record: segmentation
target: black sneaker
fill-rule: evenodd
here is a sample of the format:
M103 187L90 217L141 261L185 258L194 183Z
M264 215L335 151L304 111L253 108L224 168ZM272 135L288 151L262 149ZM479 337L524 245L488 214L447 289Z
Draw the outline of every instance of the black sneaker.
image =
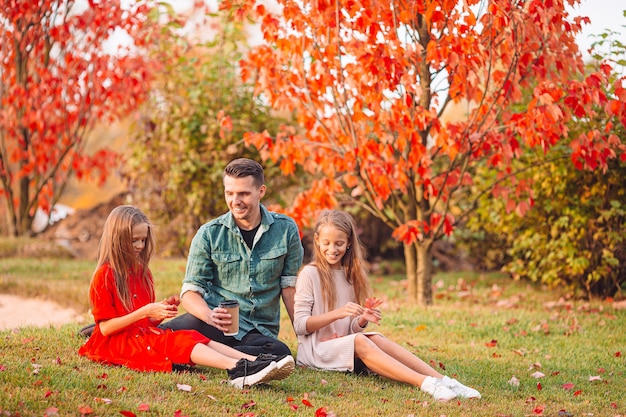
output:
M90 324L80 329L78 332L79 335L85 337L85 338L89 338L93 332L95 327L95 323L91 324Z
M294 372L295 368L295 362L292 356L287 354L283 355L276 355L268 353L262 353L257 356L256 361L271 361L276 363L277 368L270 376L272 380L281 380L286 378Z
M227 370L230 384L241 389L245 387L268 382L273 379L270 375L277 370L277 366L276 362L270 361L258 361L260 360L250 361L243 358L239 360L234 368Z

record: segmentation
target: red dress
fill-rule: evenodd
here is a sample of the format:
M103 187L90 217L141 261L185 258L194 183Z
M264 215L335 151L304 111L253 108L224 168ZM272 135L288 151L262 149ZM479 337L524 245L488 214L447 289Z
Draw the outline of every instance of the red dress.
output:
M194 346L199 343L207 344L210 340L195 330L183 330L175 331L162 329L152 324L148 318L142 319L119 331L108 336L103 336L98 325L100 321L122 316L129 313L124 307L115 290L114 274L109 264L103 264L95 275L90 290L90 298L92 306L92 312L96 325L94 331L85 344L81 346L78 353L95 361L111 364L120 365L140 371L172 371L172 364L186 364L193 365L190 358L191 352ZM154 296L141 286L139 276L132 273L129 277L130 290L133 295L133 311L151 302ZM148 270L150 281L152 276Z

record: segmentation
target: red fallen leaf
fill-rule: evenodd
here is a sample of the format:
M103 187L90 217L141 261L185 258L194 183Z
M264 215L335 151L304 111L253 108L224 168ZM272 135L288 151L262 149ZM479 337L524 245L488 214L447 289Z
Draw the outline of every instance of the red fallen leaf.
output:
M207 379L205 375L200 375L199 377L202 381L206 381Z
M293 402L294 400L294 398L292 397L287 397L286 402Z
M605 368L601 368L603 367L599 368L598 369L598 373L599 373L601 374L606 372Z
M93 409L91 407L87 406L80 406L79 409L79 411L81 415L82 416L93 413Z
M327 417L328 415L328 414L325 407L321 407L317 409L315 413L315 417Z
M302 402L305 406L309 407L313 407L312 403L308 400L307 399L303 399Z
M298 409L299 407L298 405L293 403L289 403L289 407L293 410L294 410L294 411Z
M544 412L545 406L543 405L539 405L541 406L537 406L533 411L533 414L536 415L543 415L543 410Z
M492 339L491 341L486 343L485 345L488 347L495 347L497 345L497 341L496 339Z
M612 402L611 405L612 408L617 408L617 404L614 402Z
M44 398L48 398L49 396L53 395L53 391L48 391L44 394Z
M537 399L533 396L529 397L524 401L528 404L533 402Z
M138 410L141 411L148 411L150 410L150 406L149 405L145 403L141 403L138 407Z
M174 412L173 417L187 417L183 415L181 410L179 409Z
M574 396L578 396L582 394L582 390L578 390L573 393Z
M438 363L439 369L440 367L443 371L444 370L446 369L445 365L441 362Z
M102 389L106 390L107 388L107 386L103 384L99 384L97 387L97 389Z
M503 356L502 355L496 352L495 352L491 355L495 358L499 358Z
M542 386L541 383L537 383L537 388L538 390L542 390Z
M61 357L57 357L55 361L56 364L61 365L62 363L61 359L59 358Z
M574 385L573 383L569 382L564 384L563 383L562 388L566 390L570 390L573 389Z
M108 378L108 374L106 373L101 374L103 375L98 376L98 378L105 379L106 379Z
M245 403L242 406L243 409L251 408L255 406L256 406L256 402L253 400L249 401L251 402Z
M6 369L7 369L4 365L0 364L0 372L6 371Z
M130 411L124 410L123 410L119 413L126 417L136 417L136 414Z
M621 351L620 353L619 351L615 353L614 356L617 357L621 357Z
M54 417L58 416L58 408L54 407L50 407L45 410L44 415L46 417Z
M377 307L381 305L382 303L383 302L375 297L370 297L372 298L366 298L365 300L364 307L367 308L372 309Z
M555 371L551 373L551 376L556 376L560 374L560 371Z

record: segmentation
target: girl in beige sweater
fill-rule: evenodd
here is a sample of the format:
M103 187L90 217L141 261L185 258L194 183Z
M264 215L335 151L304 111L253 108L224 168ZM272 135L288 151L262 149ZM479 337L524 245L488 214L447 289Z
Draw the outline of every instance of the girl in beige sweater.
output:
M436 399L446 401L457 397L468 398L480 398L480 392L465 386L456 380L443 375L401 346L389 340L379 333L365 331L369 322L378 324L382 316L380 310L371 304L369 282L365 272L363 251L351 216L345 212L326 209L318 218L314 232L314 260L302 268L297 278L295 300L294 328L298 338L297 364L311 368L358 373L367 370L388 378L416 386Z

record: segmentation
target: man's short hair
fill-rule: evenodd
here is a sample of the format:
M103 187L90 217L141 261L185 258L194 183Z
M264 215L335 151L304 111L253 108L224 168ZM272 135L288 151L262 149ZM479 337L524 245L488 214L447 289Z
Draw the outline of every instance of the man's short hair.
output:
M239 158L230 162L225 168L223 173L223 177L244 178L242 177L252 176L256 185L260 186L264 184L264 174L263 167L256 161L246 158Z

